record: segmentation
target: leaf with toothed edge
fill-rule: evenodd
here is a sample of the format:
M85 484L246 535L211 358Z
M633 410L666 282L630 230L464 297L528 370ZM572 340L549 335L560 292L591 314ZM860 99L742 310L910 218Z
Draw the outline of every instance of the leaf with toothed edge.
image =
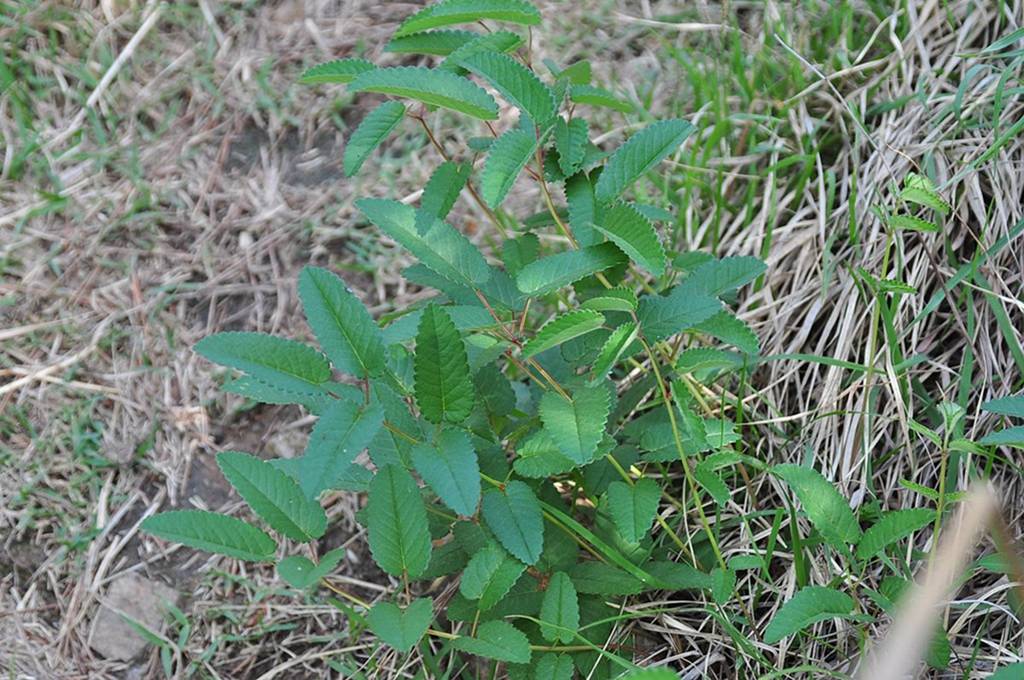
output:
M502 97L529 117L535 125L544 128L551 122L556 110L556 104L553 92L530 70L508 55L493 51L482 51L456 59L458 65L483 78L500 93Z
M287 391L310 395L322 395L324 391L322 385L331 379L330 365L325 356L311 347L297 342L261 333L247 332L223 332L205 337L194 346L194 351L212 362L243 371L272 387Z
M489 610L508 594L510 590L526 569L526 565L513 557L495 543L489 543L486 547L475 553L466 566L461 577L459 592L469 600L479 600L478 607L481 612Z
M687 121L679 119L671 119L653 123L631 137L614 152L608 160L595 186L595 196L600 203L608 203L613 200L638 179L678 148L682 143L694 130L694 126Z
M667 259L663 246L651 222L630 203L618 202L605 211L601 223L593 226L619 247L635 262L659 279L664 273Z
M540 626L543 637L550 642L560 642L565 645L572 642L579 627L580 617L577 593L572 581L564 572L555 572L549 581L542 603L540 615Z
M601 328L605 321L604 315L597 311L580 309L568 312L549 321L523 346L522 353L525 359L557 346L572 339Z
M401 121L405 113L405 106L399 102L388 101L383 103L366 115L352 134L346 144L343 156L343 166L345 177L351 177L356 173L377 146L382 143Z
M430 304L421 318L417 335L414 362L415 394L417 403L424 418L433 423L459 423L466 419L472 411L475 401L474 390L469 368L466 347L455 325L442 307Z
M481 196L488 206L494 209L499 207L525 166L533 156L537 143L536 136L524 130L514 128L509 130L496 139L488 152L480 182L480 190Z
M764 630L764 641L768 644L774 644L786 637L797 633L818 622L849 615L855 606L854 600L847 594L830 588L819 586L806 586L785 602L773 617Z
M610 409L610 400L608 390L603 386L598 385L578 388L569 400L554 391L547 392L542 396L539 408L540 417L544 427L562 453L580 465L585 465L591 461L604 435L605 427Z
M460 515L469 516L475 514L480 497L480 475L477 456L469 436L462 430L444 429L437 438L436 446L421 444L414 446L411 451L412 462L419 475L441 499L450 508Z
M486 658L518 664L530 663L531 651L529 640L526 635L509 623L499 620L493 620L482 623L478 628L474 637L459 637L452 642L452 646L458 650Z
M505 549L521 561L529 565L535 564L540 557L543 547L544 528L541 509L536 497L530 487L517 479L507 483L504 489L491 489L483 494L482 515L488 526Z
M536 260L522 268L516 277L516 283L520 291L528 295L535 296L552 292L586 277L623 263L625 258L620 250L612 244L600 244L575 250L570 250Z
M446 108L484 120L495 120L498 116L498 105L487 92L467 79L444 70L407 66L377 68L359 74L348 87L351 92L372 92L414 99L430 105Z
M416 578L424 571L429 563L432 547L425 509L419 489L410 474L397 465L386 465L379 470L370 484L366 509L366 523L370 548L375 562L386 572L397 577Z
M379 602L372 607L366 616L367 625L383 642L403 653L411 650L425 634L433 618L433 599L428 598L418 598L403 609L390 602Z
M538 25L541 18L539 11L531 4L522 0L443 0L427 6L405 20L395 32L395 37L401 37L409 34L440 27L488 20L528 25Z
M559 167L567 177L573 174L578 170L584 159L589 132L587 120L580 118L574 118L567 122L561 118L557 118L555 122L554 140L558 156Z
M373 70L377 67L371 62L365 59L348 58L331 61L316 65L306 70L299 78L299 84L341 84L348 83L364 72Z
M263 531L239 519L212 512L197 510L177 510L157 514L145 519L140 527L143 531L163 539L183 544L189 547L248 561L261 562L271 561L277 549L275 541Z

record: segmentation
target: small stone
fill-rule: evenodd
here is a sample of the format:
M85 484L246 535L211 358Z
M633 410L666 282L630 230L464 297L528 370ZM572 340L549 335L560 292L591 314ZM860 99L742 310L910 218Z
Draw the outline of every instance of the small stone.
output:
M136 574L129 574L119 578L111 584L105 596L101 598L102 605L94 619L89 644L94 651L110 660L128 661L139 655L149 643L123 617L129 617L154 632L162 632L168 603L177 604L179 593L168 586L145 578Z

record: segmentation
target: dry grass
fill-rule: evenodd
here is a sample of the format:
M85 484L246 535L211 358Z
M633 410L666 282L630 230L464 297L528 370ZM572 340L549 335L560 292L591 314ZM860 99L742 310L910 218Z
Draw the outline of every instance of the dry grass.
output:
M160 676L157 654L133 665L106 661L89 650L90 626L107 583L135 570L180 588L193 630L180 654L211 677L321 676L326 662L356 659L384 676L413 675L412 662L352 636L336 607L283 594L271 571L179 550L165 552L136 532L141 520L161 507L188 505L230 510L238 507L211 464L211 454L228 447L286 456L300 452L311 421L293 407L246 408L241 399L220 392L218 372L191 353L192 342L216 329L249 329L294 336L308 333L296 308L295 273L309 261L341 269L376 312L388 311L417 296L397 276L407 260L353 217L352 197L368 194L406 197L421 183L435 159L415 135L403 136L362 180L341 180L343 133L361 116L347 95L293 86L301 65L330 56L373 55L412 4L328 1L138 6L106 0L69 6L44 1L0 25L0 43L16 44L25 80L0 96L0 462L0 668L19 678ZM714 246L717 255L764 254L770 274L743 305L767 355L804 352L861 365L864 371L787 359L761 365L744 400L747 420L758 423L749 453L773 462L812 460L854 501L892 509L922 504L900 479L937 487L941 457L909 424L933 417L935 401L962 401L968 414L965 437L981 436L994 424L977 410L982 400L1020 389L1024 316L1024 250L1018 237L978 266L979 276L949 285L957 267L1014 230L1024 211L1023 141L1018 133L1001 139L1024 115L1019 64L1014 66L970 55L1024 21L1020 0L1005 2L909 3L891 19L909 25L909 37L894 44L890 27L857 4L853 17L877 29L869 49L848 55L848 68L820 67L810 56L819 4L809 3L784 32L765 30L786 6L734 3L728 15L703 2L684 26L669 18L687 2L604 3L592 14L557 3L538 3L554 23L536 36L538 51L565 63L588 54L602 79L641 101L652 91L655 114L683 113L703 126L718 119L711 104L694 111L693 75L667 55L672 51L727 54L724 24L740 29L745 50L791 63L811 85L785 103L757 95L744 113L755 114L674 172L707 181L725 207L699 192L670 196L681 218L676 250ZM702 611L703 601L672 593L671 599L631 603L629 612L671 604L675 612L639 616L617 633L637 632L645 643L637 661L671 661L691 677L747 677L732 642ZM947 677L960 677L966 659L981 671L1022 657L1022 627L1005 604L1008 579L987 572L967 581L944 616L956 660ZM940 234L904 233L890 241L872 206L895 206L898 182L911 169L935 175L955 210ZM329 499L330 544L351 547L338 581L367 599L392 587L371 565L353 516L360 499L341 493ZM720 515L730 556L764 544L772 518L754 515L755 507L784 507L785 491L766 475ZM781 670L805 658L841 673L852 673L864 632L879 634L879 625L830 627L792 652L762 646ZM741 592L769 594L749 602L761 627L796 586L795 570L785 567L767 578L745 571ZM885 311L858 281L857 268L879 272L918 289L918 294L889 299L893 331L885 329ZM993 467L1009 525L1020 533L1023 489L1016 457ZM806 153L813 170L798 183L778 161ZM829 583L833 564L811 564L811 582ZM32 130L19 115L17 95L31 95ZM904 105L863 118L872 105L892 101ZM961 459L955 483L966 489L970 467ZM743 141L755 126L761 145L748 149ZM881 572L848 576L874 586ZM467 205L458 218L467 226L477 217ZM617 117L608 140L627 129ZM693 59L699 73L715 64Z

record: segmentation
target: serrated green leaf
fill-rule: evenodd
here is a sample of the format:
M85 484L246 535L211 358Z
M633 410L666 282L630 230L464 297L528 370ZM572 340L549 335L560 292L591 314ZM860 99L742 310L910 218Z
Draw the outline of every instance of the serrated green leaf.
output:
M827 479L814 469L794 464L781 464L771 468L772 473L787 483L800 501L809 519L825 539L838 548L845 549L846 544L856 544L862 535L856 518L847 502Z
M466 419L472 411L475 402L475 398L465 345L455 325L442 307L430 304L422 316L417 334L414 364L416 401L424 418L433 423L447 422L458 423Z
M362 450L366 449L383 428L384 412L379 402L375 400L364 406L345 400L336 400L322 414L314 426L309 438L304 454L293 463L294 475L307 498L317 499L323 490L338 488L339 480L347 479L352 463Z
M506 240L502 249L502 259L509 274L513 276L517 275L520 270L528 264L536 260L538 255L540 242L537 236L530 231L517 237Z
M365 617L371 631L385 643L401 652L408 652L416 645L426 632L433 618L433 602L431 598L416 598L405 610L390 602L379 602L372 607Z
M557 346L572 339L601 328L605 321L605 317L600 312L582 309L568 312L549 321L523 346L522 353L525 359Z
M663 668L651 668L631 671L623 675L619 676L618 680L679 680L679 675L671 670Z
M602 381L636 339L639 333L636 323L632 322L626 322L614 330L606 341L593 365L591 376L591 384Z
M318 394L306 394L280 389L259 380L249 375L242 375L224 382L222 389L227 392L234 393L256 402L268 404L299 404L314 414L319 414L333 399L325 392Z
M283 472L266 462L246 453L234 451L225 451L217 455L217 463L226 479L257 515L261 517L273 529L296 541L308 541L321 537L326 529L326 515L319 504L307 498L294 480Z
M573 84L570 88L569 95L572 102L578 104L585 104L615 110L624 113L630 113L634 110L632 105L619 99L612 93L605 89L587 84Z
M399 102L393 101L385 101L365 116L350 137L345 147L343 157L343 166L345 177L351 177L356 173L377 146L382 143L403 118L405 113L405 106Z
M466 599L479 600L478 607L481 612L489 610L510 592L509 591L526 569L526 565L508 554L497 544L489 543L486 547L477 552L470 560L462 574L459 591Z
M486 658L513 663L525 664L530 662L531 652L529 641L526 635L507 622L498 620L482 623L477 630L475 637L460 637L452 642L452 647L461 651Z
M621 251L612 244L600 244L579 249L566 251L537 260L524 267L516 277L516 283L520 291L532 297L552 292L588 276L622 263L625 259Z
M562 572L557 572L551 576L542 603L540 615L540 625L542 637L551 642L559 641L566 645L572 642L579 627L580 614L576 590L570 577Z
M536 126L546 127L554 116L556 109L554 94L535 74L520 63L507 55L494 51L481 51L454 59L458 65L483 78L506 100L530 118Z
M640 593L645 585L638 579L624 570L602 562L592 561L576 564L570 569L569 574L578 593L601 595L628 595Z
M432 105L450 109L482 120L495 120L498 116L498 105L487 92L467 79L445 70L416 67L395 67L379 68L359 74L349 85L350 92L372 92L410 98Z
M192 548L249 561L264 562L272 560L277 548L275 541L263 531L241 520L216 513L198 510L177 510L154 515L144 520L141 526L142 530L157 537L182 544Z
M576 463L564 455L559 449L550 435L542 429L527 439L517 451L517 456L513 463L514 470L521 476L531 478L542 478L571 471L577 467Z
M899 195L902 200L930 208L943 215L948 215L952 208L948 202L939 194L933 182L927 177L914 173L908 173L904 181L904 187Z
M728 501L730 497L730 492L728 487L723 481L719 475L715 473L713 469L702 462L694 467L694 478L700 485L713 499L719 507L723 507Z
M630 203L618 202L605 211L602 222L593 226L624 251L633 261L656 277L661 277L664 273L667 261L664 249L651 222Z
M595 186L595 196L600 203L609 203L617 197L634 182L676 150L695 129L688 121L677 119L670 119L653 123L631 137L613 153L607 162Z
M536 136L526 131L516 128L512 128L497 138L489 150L481 177L480 190L483 199L492 209L499 207L528 161L532 158L537 143Z
M1024 662L1017 662L1001 667L989 676L988 680L1018 680L1024 676Z
M581 118L574 118L567 122L560 117L556 119L554 133L555 147L558 153L559 166L564 175L569 176L574 174L580 167L585 155L586 145L589 140L589 128L586 120Z
M482 508L482 515L488 526L501 543L504 548L521 561L529 565L535 564L542 553L544 528L541 509L536 497L530 487L517 479L506 483L504 490L496 489L489 490L483 495Z
M385 571L393 576L415 578L423 572L429 563L431 551L431 543L425 508L417 485L409 473L397 465L387 465L379 470L369 486L366 519L370 548L375 561Z
M535 674L533 677L537 680L573 680L574 667L572 657L567 654L557 654L550 653L542 655L536 663Z
M1024 393L1000 398L987 401L982 404L981 409L990 413L1020 418L1024 418Z
M712 336L724 343L732 345L745 354L756 355L761 351L758 337L745 323L730 312L724 310L693 326L694 330Z
M437 220L422 234L416 231L416 209L399 202L385 199L359 199L354 205L375 225L409 251L425 266L450 281L477 290L489 283L493 271L477 248L459 232L441 220Z
M569 225L573 235L579 246L584 247L596 245L602 241L600 234L594 229L593 225L598 219L598 208L594 194L593 184L585 172L579 172L566 180L564 187L567 205L567 210Z
M265 334L248 332L224 332L205 337L194 346L194 350L202 356L215 363L244 371L253 377L277 389L310 395L323 395L322 385L331 379L331 369L326 357L309 346L293 341Z
M618 532L627 543L636 544L648 535L657 510L660 498L660 487L652 480L643 477L632 486L622 482L614 482L609 485L607 492L609 502L608 509Z
M618 311L627 313L636 311L638 302L636 295L630 288L618 287L603 291L581 303L581 308L602 311Z
M686 563L666 561L653 561L645 564L644 569L658 582L659 588L670 590L683 590L712 589L714 582L710 574L705 573Z
M343 280L328 270L306 265L300 274L298 289L307 320L324 351L338 370L362 378L379 375L385 366L381 331L360 300L348 289Z
M306 70L300 77L298 82L302 84L342 84L351 82L360 74L377 68L372 62L364 59L347 58L334 60L316 65Z
M488 20L528 25L536 25L540 23L540 13L533 5L522 0L443 0L426 7L408 18L401 24L394 36L399 37L438 27Z
M330 551L321 557L319 563L315 564L306 557L297 555L287 557L279 561L277 565L278 575L287 583L293 587L301 589L306 589L318 583L321 579L329 574L345 556L346 548L337 548Z
M428 484L447 506L459 514L467 516L475 514L480 497L480 474L476 452L468 435L461 430L444 429L438 437L436 445L420 444L413 447L411 451L412 462L418 474Z
M1018 448L1024 448L1024 426L1015 426L987 434L978 441L979 444L987 446L1012 446Z
M577 463L583 465L591 461L604 435L605 427L610 409L609 391L602 386L588 386L577 389L569 401L555 391L546 392L541 399L539 412L544 428L549 434L562 453Z
M893 229L928 232L935 232L939 231L938 225L933 222L914 216L902 214L890 215L887 221L889 226Z
M898 510L886 513L871 527L864 533L858 544L856 554L859 559L863 560L876 556L888 546L906 537L935 520L935 511L925 508Z
M507 31L497 31L480 35L462 45L451 53L438 67L460 75L467 74L466 69L459 65L460 61L480 52L496 52L501 53L512 52L523 43L523 39L517 34Z
M766 627L764 633L764 643L773 645L786 637L801 631L818 622L844 616L850 614L854 607L854 600L845 593L830 588L818 586L807 586L795 594L792 598L785 602Z
M386 44L384 52L416 54L425 54L437 56L446 56L467 43L478 38L481 34L467 30L436 30L438 31L420 32L393 38Z
M733 370L742 366L742 361L737 355L719 349L709 348L691 348L679 353L676 364L676 370L681 373L687 373L711 371L726 371Z
M432 226L435 219L444 220L454 205L467 182L472 168L469 164L446 161L435 169L424 188L415 222L417 233L423 233Z
M698 293L689 294L679 286L675 286L666 297L649 295L640 299L637 313L643 335L650 341L663 339L683 331L691 329L720 311L722 306L718 299L709 295Z
M766 269L765 263L757 258L746 256L738 256L707 260L695 267L691 273L680 286L687 294L700 293L715 296L719 296L736 289L760 276Z

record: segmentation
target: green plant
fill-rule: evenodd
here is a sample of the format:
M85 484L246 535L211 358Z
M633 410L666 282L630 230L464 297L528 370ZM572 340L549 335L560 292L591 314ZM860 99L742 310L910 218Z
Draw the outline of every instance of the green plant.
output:
M905 583L910 564L892 548L942 515L945 495L936 510L916 508L875 515L869 529L831 483L811 466L769 463L746 454L738 425L722 414L743 409L739 388L758 359L758 337L728 309L738 290L765 273L760 259L682 252L654 226L672 215L630 196L695 130L682 118L646 124L609 152L593 144L585 110L633 111L633 105L592 84L587 62L534 68L528 41L514 31L479 32L450 27L487 21L526 27L540 23L538 10L520 0L444 0L409 17L387 45L390 52L439 56L436 67L379 67L360 59L335 60L307 70L301 80L309 84L346 84L351 92L384 94L415 102L385 101L367 115L348 140L343 160L345 175L354 175L386 137L411 121L441 158L416 207L376 197L356 202L364 217L419 261L403 273L410 283L439 292L434 299L375 321L342 280L324 268L306 267L298 280L302 305L321 350L291 340L250 333L222 333L206 338L195 349L210 360L243 373L224 387L259 402L298 404L319 416L302 457L265 461L241 452L222 452L217 459L227 479L270 529L306 549L283 548L264 530L236 518L189 509L148 518L143 528L156 536L241 559L276 563L280 577L298 590L324 585L362 609L371 632L402 653L417 648L426 665L456 673L468 656L503 664L517 677L612 677L635 672L627 644L612 638L614 625L635 616L607 602L649 591L701 591L708 616L735 644L739 664L768 673L776 668L748 638L771 645L825 620L871 621L840 577L827 586L809 584L808 555L826 554L852 582L876 558L893 570L892 593ZM376 564L396 580L393 598L371 605L329 583L344 553L336 548L316 557L328 523L319 496L332 489L367 493L361 517ZM750 483L750 473L769 473L797 502L762 509L772 531L744 554L727 559L719 512ZM754 606L764 593L739 597L738 572L767 572L780 542L792 555L799 591L760 628ZM484 253L452 223L451 212L463 197L486 217L501 243ZM464 128L452 127L442 138L427 117L440 107L482 122L454 153L445 146ZM934 186L916 175L908 180L903 202L949 212ZM502 207L515 185L537 190L537 212L517 216ZM442 608L425 594L427 581L458 578L458 593ZM518 113L518 122L498 131L499 105L486 86ZM921 217L893 215L892 229L937 229ZM880 611L889 609L894 594L867 592ZM879 296L897 291L894 282L869 279ZM655 669L634 677L673 677Z

